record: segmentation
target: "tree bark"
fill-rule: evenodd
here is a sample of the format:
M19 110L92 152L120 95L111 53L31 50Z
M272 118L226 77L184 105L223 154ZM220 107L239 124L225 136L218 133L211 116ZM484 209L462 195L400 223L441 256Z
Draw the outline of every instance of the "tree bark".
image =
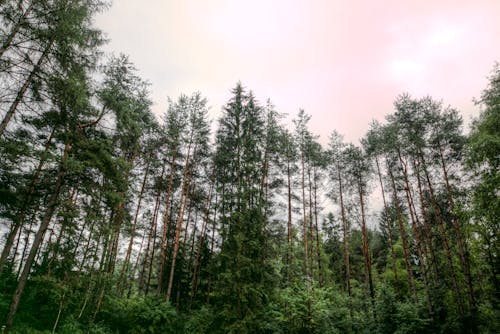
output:
M7 111L2 120L0 124L0 137L2 137L9 123L17 110L18 107L21 102L22 101L27 90L32 83L37 73L47 58L52 47L54 40L54 36L49 42L33 68L18 92L13 102Z
M348 229L344 203L343 196L343 188L341 174L340 170L340 166L341 165L337 164L337 180L339 184L339 192L341 212L343 232L343 240L344 256L344 260L346 273L346 284L349 297L351 296L350 275L350 263L348 245Z
M374 289L372 277L371 265L371 261L369 249L369 243L366 225L365 212L362 184L361 185L362 180L358 179L358 189L361 211L362 234L363 236L363 252L365 259L366 278L368 285L373 308L375 306L375 302Z
M437 203L435 196L434 191L426 165L425 159L422 152L420 150L420 157L424 173L431 198L432 203L434 211L441 235L442 240L445 250L447 261L451 272L452 280L457 300L458 309L461 315L463 315L463 304L461 295L452 258L450 249L445 229L442 218L441 211Z
M410 262L409 247L405 230L403 225L401 208L397 194L397 190L393 174L389 165L387 169L390 177L393 190L394 203L395 203L397 214L399 228L403 246L403 251L406 269L407 271L409 286L414 296L416 296L416 293L413 276L413 271Z
M322 281L324 280L323 275L323 271L321 257L321 251L319 234L318 221L318 216L317 193L317 181L316 166L314 169L314 177L313 175L314 183L314 212L315 226L316 242L317 258L318 266L318 270L319 286L322 287L324 282Z
M473 314L473 332L476 333L478 332L477 324L475 323L476 319L477 308L472 281L470 270L470 264L465 248L464 243L460 229L458 218L455 209L455 204L452 193L451 186L450 186L448 173L441 144L439 142L439 152L442 170L445 181L447 195L450 207L450 211L453 219L453 225L458 245L460 258L463 269L467 287L468 295L468 299L469 305Z
M160 257L158 275L158 293L162 292L164 288L163 286L164 276L166 268L167 239L170 224L169 223L169 212L172 190L173 179L175 172L175 163L177 155L177 148L175 148L173 153L171 162L170 167L170 172L166 197L165 200L165 210L163 219L162 236L161 240Z
M183 174L183 178L179 208L176 231L174 247L172 257L172 262L170 270L169 282L168 284L166 296L166 301L169 302L170 300L173 283L176 259L179 248L179 244L181 231L182 227L182 220L184 212L184 203L186 195L188 184L188 179L187 179L190 160L191 142L189 143L187 154Z
M16 289L13 295L6 321L7 328L11 328L13 323L14 318L30 272L37 252L40 246L44 234L48 227L56 208L60 192L64 182L64 177L66 173L65 167L65 163L68 157L71 145L66 142L61 163L57 174L53 192L47 204L47 208L40 225L25 263Z
M130 259L137 226L138 217L142 202L146 183L149 172L149 169L152 158L152 151L148 158L145 169L143 180L142 180L140 192L138 197L138 201L134 215L134 218L130 234L130 238L123 266L120 274L119 283L119 288L120 294L123 290L124 282L125 275L129 268L130 264Z
M309 280L309 269L308 242L307 219L306 212L306 208L305 185L305 175L304 156L303 151L301 155L302 173L302 195L303 217L303 238L305 258L305 271L306 279Z
M397 265L395 252L394 247L394 241L392 232L392 225L390 220L389 207L388 209L382 178L379 161L377 156L375 156L375 160L377 169L378 176L380 184L383 202L384 207L384 211L387 227L389 239L389 243L391 250L391 254L393 261L393 269L395 280L395 284L398 297L401 297L401 295L397 270Z
M21 229L24 224L24 220L26 216L27 212L27 208L31 201L40 177L41 171L46 161L47 155L48 150L52 142L53 137L55 130L55 126L51 132L44 146L44 151L40 160L38 164L32 179L31 184L22 205L20 210L17 214L13 227L9 233L5 244L0 257L0 273L2 272L5 264L10 253L12 246L14 242L15 236Z

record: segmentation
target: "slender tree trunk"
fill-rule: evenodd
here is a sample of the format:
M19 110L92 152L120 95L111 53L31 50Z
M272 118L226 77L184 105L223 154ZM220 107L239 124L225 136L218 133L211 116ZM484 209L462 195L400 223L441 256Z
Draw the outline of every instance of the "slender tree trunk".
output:
M56 333L56 330L59 323L60 317L62 312L65 295L66 292L64 292L63 295L60 300L59 304L58 313L52 329L52 334Z
M313 216L313 209L312 192L311 169L309 159L307 164L308 166L308 181L309 213L309 224L310 250L309 254L311 258L310 259L310 274L312 279L314 280L315 276L314 271L314 239Z
M159 211L161 195L162 191L162 186L164 181L165 165L163 165L162 172L160 178L160 184L158 185L158 189L156 195L155 204L153 212L153 216L151 222L148 235L148 239L146 249L144 255L143 265L141 271L139 279L139 291L144 291L144 283L146 271L149 261L149 254L151 247L151 241L153 238L153 234L156 230L157 216Z
M188 238L189 226L189 224L191 220L191 215L194 203L193 202L192 198L189 198L189 195L195 190L195 186L191 187L191 181L193 169L191 167L191 172L189 178L190 181L189 186L186 193L186 199L184 205L186 209L186 207L188 208L187 213L186 223L184 229L184 234L182 247L183 251L185 249ZM189 206L187 206L188 198L189 200Z
M291 199L292 195L291 190L291 181L290 160L287 156L287 189L288 191L287 195L288 201L288 216L287 227L288 249L288 281L291 282L293 281L293 238L292 215L292 204Z
M12 327L13 321L30 272L37 252L40 246L44 234L48 227L56 208L60 192L64 182L65 170L65 163L69 154L71 147L69 143L66 143L61 163L56 178L56 180L52 194L47 204L47 209L42 219L39 229L36 234L29 254L27 258L16 289L13 295L6 321L7 328Z
M196 290L196 286L198 271L198 267L203 247L203 244L205 240L211 206L211 201L214 185L213 180L211 183L209 192L205 206L205 215L202 226L201 233L198 244L195 261L193 265L193 273L191 283L190 298L189 309L191 309L194 296Z
M403 160L400 152L398 149L398 155L403 174L404 179L405 183L405 193L408 206L409 213L416 245L420 268L421 269L424 286L429 314L433 314L433 309L430 297L430 294L428 284L428 279L426 265L427 255L425 252L425 246L422 245L419 227L419 222L415 207L411 193L411 189L408 176L407 165Z
M419 152L425 177L426 177L427 184L431 198L432 203L434 211L441 235L443 245L445 249L446 256L451 273L452 281L457 299L457 303L458 309L461 315L463 315L463 304L461 295L452 258L450 249L445 229L442 218L441 211L437 203L435 196L434 191L426 165L425 159L422 152Z
M423 219L423 223L425 235L430 254L432 259L434 271L437 279L440 275L439 273L439 269L437 260L432 242L432 237L431 230L429 224L429 219L426 210L426 203L422 188L422 185L420 172L419 163L413 160L413 167L416 174L420 205L421 213Z
M218 203L218 193L216 192L215 202L214 209L214 216L212 226L212 231L210 249L210 256L209 260L211 261L213 257L214 252L215 240L215 234L217 217ZM208 274L207 291L207 298L206 303L209 304L210 300L211 287L212 277L212 270L209 270ZM222 204L224 207L224 200ZM210 267L213 267L212 263Z
M439 152L442 170L445 181L447 195L453 220L453 225L458 245L460 258L463 269L467 287L468 295L468 300L472 313L474 319L473 320L472 328L474 333L478 332L476 321L477 306L476 304L470 269L470 264L468 256L466 252L462 235L460 228L458 219L455 208L455 203L453 198L451 186L450 186L448 173L444 157L442 146L439 143Z
M52 37L48 44L41 55L23 84L17 94L14 100L4 116L0 124L0 137L2 137L9 123L17 110L18 106L24 98L26 92L31 84L32 84L36 74L38 73L41 67L47 58L52 47L55 37Z
M136 259L130 275L130 281L134 280L135 279L135 275L138 269L141 255L144 244L145 238L145 236L143 232L140 245ZM130 283L128 287L127 298L130 298L132 291L133 284Z
M70 223L70 221L66 221L66 219L64 219L55 242L53 246L53 250L47 265L47 276L50 277L51 275L52 269L52 265L58 256L61 245L61 240L62 240L67 228ZM77 198L78 196L76 188L73 188L70 193L69 196L69 201L73 207L76 205Z
M130 238L123 266L120 274L119 283L119 287L120 295L123 291L124 285L125 284L124 279L129 268L130 264L130 259L132 251L137 225L139 212L141 207L145 188L146 183L149 172L150 165L152 158L152 151L149 156L146 164L144 176L141 185L140 192L138 197L138 201L134 215L134 218L130 234Z
M309 269L308 242L307 219L306 212L306 208L305 185L305 175L304 156L303 151L301 155L302 173L302 195L303 217L303 238L305 257L305 269L306 279L309 279Z
M21 230L27 213L27 209L32 200L35 188L38 183L41 171L46 161L48 151L52 142L53 137L55 130L55 126L51 132L44 146L44 151L38 164L32 179L31 184L22 205L20 210L17 214L14 222L13 227L9 233L5 244L0 257L0 273L1 273L9 255L17 233Z
M149 258L148 273L147 282L146 280L145 295L147 295L148 294L151 281L151 278L153 269L153 265L155 254L156 247L157 231L157 220L159 212L159 208L158 206L157 210L154 215L153 224L152 242L153 244L151 255Z
M184 203L187 191L188 183L188 172L190 161L191 142L189 143L187 154L183 174L183 179L181 193L177 223L175 239L174 247L172 257L172 262L170 270L169 282L168 284L166 296L166 301L169 302L170 300L173 283L175 268L176 259L179 248L179 244L181 231L182 227L182 220L184 212Z
M364 199L362 186L361 184L362 180L358 180L358 189L361 211L361 220L363 240L363 253L365 258L365 262L366 278L370 293L373 309L375 306L374 285L373 285L371 265L371 260L369 247L369 243L366 224L365 214Z
M393 190L394 201L396 208L399 228L403 246L403 251L406 269L407 271L409 286L414 296L416 296L416 293L413 276L413 271L411 267L410 261L409 248L406 232L403 225L401 208L397 194L397 190L393 174L389 165L387 169L390 177Z
M322 287L324 282L322 265L321 256L321 251L319 234L318 221L318 215L317 192L317 181L316 166L314 169L314 208L315 229L316 239L316 244L317 256L318 268L319 286Z
M169 223L169 211L172 191L172 187L175 170L175 163L177 155L177 148L175 148L173 153L171 162L170 167L170 172L168 184L167 193L165 200L165 210L163 220L162 235L161 242L160 257L158 275L158 293L162 292L164 288L163 284L164 282L164 276L166 268L167 239L170 224Z
M343 241L344 255L344 259L346 274L346 284L349 297L351 296L350 275L350 264L348 244L348 231L347 220L345 211L345 207L343 197L343 187L341 175L340 171L340 167L337 163L337 180L339 184L339 192L341 212L343 232Z
M90 245L93 235L95 223L95 220L92 220L89 233L85 246L84 251L82 257L82 261L81 261L79 266L78 269L79 272L82 272L83 268L83 267L87 261L88 256L90 249Z
M7 36L4 41L0 47L0 59L1 61L3 55L9 48L11 46L14 39L18 33L27 17L31 12L35 1L31 1L26 9L23 13L22 15L12 28L10 32ZM18 2L21 3L21 1ZM21 9L21 7L18 8Z
M393 269L395 280L395 284L398 297L401 297L397 268L397 262L394 247L394 241L392 232L392 225L385 195L385 192L383 184L379 161L377 156L375 156L375 160L377 169L378 176L380 184L383 202L384 208L385 219L386 221L389 239L389 243L391 250L391 254L393 262Z
M25 260L26 254L30 244L30 238L35 220L35 215L33 214L30 220L30 223L26 232L23 248L20 259L19 260L19 265L18 270L15 277L19 277L21 271ZM17 253L18 244L16 244L14 255ZM21 236L20 232L18 238L18 243ZM14 256L13 262L15 261L15 257Z

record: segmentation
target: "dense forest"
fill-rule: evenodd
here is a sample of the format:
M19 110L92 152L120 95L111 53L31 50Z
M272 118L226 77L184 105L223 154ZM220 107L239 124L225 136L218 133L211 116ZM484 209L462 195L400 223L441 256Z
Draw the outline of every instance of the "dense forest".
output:
M289 125L270 101L261 104L250 90L237 82L218 120L209 120L208 101L199 92L169 100L162 116L152 114L148 85L125 55L104 55L100 47L106 41L93 24L94 15L108 6L100 0L6 0L0 2L0 253L0 312L2 333L495 333L500 333L500 242L499 238L500 66L494 66L489 83L475 103L480 112L466 135L459 111L431 97L397 96L384 122L373 122L358 146L347 142L334 130L325 146L307 126L311 116L301 109Z

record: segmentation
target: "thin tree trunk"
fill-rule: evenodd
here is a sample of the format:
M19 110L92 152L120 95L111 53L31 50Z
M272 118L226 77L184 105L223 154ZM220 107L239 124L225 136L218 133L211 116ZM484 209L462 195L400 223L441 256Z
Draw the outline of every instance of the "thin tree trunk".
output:
M312 192L311 169L309 159L307 164L308 166L308 183L309 205L309 225L310 247L310 273L311 277L314 281L315 274L314 273L314 240L313 217L313 209Z
M363 236L363 252L365 259L366 278L368 285L370 293L371 300L373 308L375 307L375 301L373 281L372 278L371 261L369 249L369 243L366 224L363 191L361 183L362 181L358 179L358 189L361 211L362 234Z
M57 176L53 192L47 204L47 209L44 215L39 228L36 234L29 254L27 258L16 289L13 295L6 321L7 328L12 328L13 320L15 315L31 269L37 252L40 246L44 234L48 227L56 208L60 192L64 182L65 170L65 163L69 154L71 147L69 143L66 143L62 159Z
M452 193L451 187L449 182L449 178L444 157L442 146L439 143L439 151L442 169L446 187L446 191L450 207L450 211L453 219L453 225L458 245L460 258L463 269L467 287L468 295L468 299L469 305L473 314L474 322L472 328L474 333L478 333L478 330L475 317L476 317L477 309L471 275L470 270L470 263L466 252L462 235L459 224L458 218L455 209L455 203L453 198Z
M172 187L175 170L175 163L177 155L177 149L175 147L170 166L170 172L168 184L167 193L165 200L165 210L163 220L162 234L161 243L158 276L158 293L162 292L164 288L163 284L165 271L166 262L167 244L167 238L169 230L169 211L172 191Z
M218 201L218 193L216 192L215 204L214 215L212 226L211 244L210 247L210 260L212 260L214 251L215 239L215 233L217 217ZM210 300L211 287L212 275L212 271L210 270L208 274L207 291L207 298L206 303L209 304ZM224 199L222 205L224 208Z
M29 87L32 83L37 73L47 58L52 47L55 37L52 37L48 44L35 65L26 79L24 83L18 92L13 102L7 111L2 120L0 124L0 137L2 137L9 123L17 110L19 105L23 99L25 94Z
M383 202L384 207L384 211L387 227L389 239L389 243L391 250L391 254L393 261L393 269L395 280L395 284L398 297L401 297L401 295L398 276L397 269L396 255L395 255L392 226L390 218L389 209L387 205L386 197L385 196L385 192L383 184L379 161L377 156L375 156L375 160L380 184Z
M316 237L316 244L317 256L318 268L319 286L322 287L323 285L323 273L321 257L321 251L319 234L318 221L318 216L317 193L317 181L316 166L314 169L314 208L315 229Z
M149 253L151 248L151 241L153 237L153 234L156 229L156 221L159 210L163 182L164 180L165 166L164 164L160 178L160 184L158 185L158 189L156 195L155 204L153 212L153 216L151 222L148 235L148 239L146 248L144 256L143 264L140 275L139 280L139 291L144 291L144 280L146 272L146 269L148 266Z
M23 250L20 257L18 270L15 277L19 277L26 255L30 242L30 237L33 229L33 225L35 221L35 214L33 214L30 220L30 223L26 232L25 241L23 246ZM16 249L15 247L14 255L18 252L17 251L18 246L16 243ZM18 244L19 242L20 234L18 238ZM13 262L15 261L15 257L14 257Z
M195 261L193 267L193 274L191 282L190 298L189 309L191 309L194 296L196 288L197 277L198 273L198 267L202 251L203 246L203 242L205 241L207 227L208 225L210 211L211 205L211 200L214 186L214 182L212 180L207 200L205 206L205 215L202 226L200 238L198 244Z
M339 192L341 212L343 231L343 241L344 255L344 259L346 274L346 284L349 297L351 296L350 273L350 263L348 245L348 229L346 216L344 203L343 196L343 188L340 170L340 167L337 163L337 178L339 185Z
M151 253L151 255L149 258L149 264L147 282L146 280L145 295L147 295L148 294L150 285L153 268L152 268L154 260L155 254L157 234L157 220L159 212L159 207L158 207L153 219L153 234L152 232L153 245Z
M419 228L419 221L415 209L411 192L410 183L409 183L407 167L406 163L403 160L400 152L398 148L398 155L400 163L403 173L405 184L405 193L408 206L409 213L416 245L419 262L422 274L428 309L430 314L433 314L433 310L431 302L429 289L428 284L426 265L427 254L423 255L422 245Z
M451 253L444 226L442 218L441 211L437 203L435 196L434 191L426 165L425 159L422 153L423 152L419 152L422 163L423 168L430 194L434 211L441 235L442 240L445 250L446 256L451 273L452 281L457 299L457 303L458 309L461 315L463 315L463 304L461 295L452 258Z
M292 240L293 235L292 218L291 187L291 180L290 161L288 156L287 158L287 184L288 214L287 227L288 249L288 281L292 282L293 278L293 238Z
M421 213L423 219L423 223L427 244L429 248L429 252L430 252L433 264L434 271L437 279L440 277L439 268L437 260L432 242L432 237L429 222L428 216L426 210L426 203L422 188L422 184L421 179L419 165L414 159L413 162L413 167L416 173L417 183L418 188L420 205Z
M401 208L397 194L397 190L393 174L389 165L387 169L390 177L393 190L394 203L395 203L397 214L399 228L403 246L403 251L406 269L407 271L409 286L415 298L416 293L413 276L413 271L410 262L409 247L405 230L403 225Z
M123 290L124 284L125 284L124 279L127 271L128 271L130 264L130 258L131 254L137 226L138 217L142 202L146 183L149 172L150 163L152 159L152 151L149 156L146 164L144 176L142 181L141 186L140 192L138 197L138 201L134 215L134 219L132 225L130 234L130 238L125 258L123 266L120 274L119 283L119 287L120 295Z
M60 318L62 312L65 295L66 292L64 292L59 303L58 313L52 329L52 332L50 333L54 334L56 331Z
M303 151L301 155L302 173L302 189L303 223L303 238L305 257L305 269L306 279L309 280L309 262L308 257L309 259L308 252L308 238L306 208L305 185L305 175L304 156Z
M1 59L3 55L12 44L13 41L15 37L18 33L23 24L24 21L30 13L32 9L35 2L36 1L31 1L28 6L14 26L13 25L12 29L2 44L0 48L0 59ZM22 1L19 1L19 4L21 4ZM21 9L20 5L19 9Z
M51 144L55 130L55 126L51 132L44 146L44 151L39 162L34 174L31 182L30 187L25 196L26 196L24 200L20 210L17 214L13 227L9 233L5 244L0 257L0 274L3 269L11 250L12 246L14 242L15 236L21 229L24 223L25 218L27 213L27 208L31 201L40 177L41 171L45 163L47 157L47 153Z
M130 281L132 281L135 277L135 273L136 273L139 266L140 259L142 251L144 244L145 239L145 235L143 234L142 236L140 245L136 259L130 275ZM127 298L130 298L132 291L133 284L129 284L129 286L127 294Z
M182 187L178 214L177 221L177 225L176 230L174 247L172 257L168 287L167 286L166 301L168 302L170 301L171 293L173 285L173 281L175 269L176 259L178 253L179 247L180 236L182 227L182 221L185 207L184 203L187 199L187 194L190 180L188 180L188 172L190 163L190 159L191 143L189 143L184 169Z

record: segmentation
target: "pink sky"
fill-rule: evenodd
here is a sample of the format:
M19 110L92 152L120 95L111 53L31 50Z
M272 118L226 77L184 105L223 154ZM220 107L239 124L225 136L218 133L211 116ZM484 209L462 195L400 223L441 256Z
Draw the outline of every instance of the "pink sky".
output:
M208 98L214 120L219 116L221 107L230 98L230 90L238 80L253 91L262 103L269 97L279 111L294 117L300 107L313 116L309 127L325 141L332 129L336 129L351 141L357 141L366 131L372 118L380 120L393 111L392 102L399 93L407 92L416 97L429 95L461 110L466 121L479 113L472 101L487 86L487 78L495 61L500 60L500 0L435 1L286 0L115 0L111 8L96 19L97 25L105 31L110 41L105 50L128 54L144 78L151 82L155 113L160 114L165 110L167 97L175 98L181 93L199 91Z

